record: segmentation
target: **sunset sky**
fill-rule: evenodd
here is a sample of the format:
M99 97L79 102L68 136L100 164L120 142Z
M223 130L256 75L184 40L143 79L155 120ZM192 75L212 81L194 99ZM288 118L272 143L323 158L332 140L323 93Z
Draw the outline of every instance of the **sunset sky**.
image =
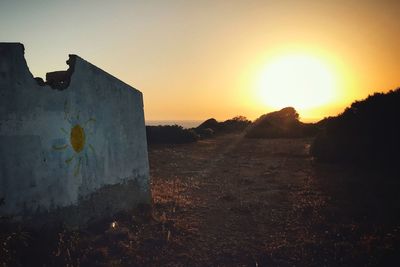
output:
M355 99L363 98L376 91L387 91L400 86L400 0L362 0L270 1L202 0L82 1L31 1L0 0L0 42L20 42L24 44L27 63L34 76L44 77L46 72L66 69L65 61L70 53L78 55L143 92L145 104L145 115L147 120L181 120L188 119L201 120L213 117L222 121L240 114L252 119L282 106L293 104L303 118L308 120L336 114Z

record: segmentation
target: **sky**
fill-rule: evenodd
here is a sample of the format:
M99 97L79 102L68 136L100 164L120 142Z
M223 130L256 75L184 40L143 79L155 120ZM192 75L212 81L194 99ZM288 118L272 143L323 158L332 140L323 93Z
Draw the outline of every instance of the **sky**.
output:
M321 0L315 1L307 0L245 0L241 1L233 0L153 0L133 1L71 0L67 1L47 0L0 0L0 42L20 42L24 44L27 63L34 76L45 77L46 72L67 69L68 54L76 54L136 88L144 94L145 116L147 120L204 120L212 117L222 120L241 115L254 119L277 108L268 100L273 100L274 92L281 91L290 104L291 94L306 95L301 88L283 89L261 89L259 80L277 70L266 72L268 66L280 64L285 57L292 61L299 55L318 60L324 71L329 72L333 93L325 104L297 109L304 120L314 120L339 113L354 100L364 98L374 92L385 92L400 86L400 20L398 16L400 9L400 1L392 0ZM283 70L275 78L275 84L293 79L285 70L287 65L281 65ZM314 73L323 73L317 69Z

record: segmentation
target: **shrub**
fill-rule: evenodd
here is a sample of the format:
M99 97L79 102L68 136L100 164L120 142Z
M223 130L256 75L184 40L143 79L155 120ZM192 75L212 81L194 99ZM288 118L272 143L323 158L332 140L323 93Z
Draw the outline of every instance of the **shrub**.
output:
M220 131L227 132L237 132L242 131L248 127L251 123L251 121L249 120L247 120L247 118L243 116L237 116L233 118L220 123Z
M196 128L195 127L195 131L201 136L205 135L204 134L204 132L207 128L209 133L211 130L215 133L227 133L238 132L242 131L246 128L251 124L251 121L246 118L247 117L241 116L237 116L235 117L222 122L219 122L213 118L209 119L205 121ZM203 137L208 137L212 136L212 135L208 133Z
M215 133L213 129L209 128L203 128L205 129L199 128L201 129L196 129L196 133L201 137L199 138L211 138Z
M165 126L146 126L147 140L148 144L162 143L167 144L177 144L195 142L197 141L199 137L196 132L190 129L185 129L181 126L177 125L167 125Z
M299 121L299 115L293 107L286 107L286 108L273 112L263 115L255 121L246 134L246 137L253 138L290 138L305 137L312 136L316 134L317 129L316 125L303 123Z
M318 123L322 129L311 146L310 152L318 159L324 161L342 161L363 163L370 162L381 164L396 162L399 160L399 156L400 142L399 143L400 129L398 124L400 113L400 89L386 93L376 93L361 101L356 101L341 114L335 117L327 118Z
M215 131L216 130L219 128L219 123L216 119L212 118L209 119L205 121L196 128L196 130L205 129L211 129Z

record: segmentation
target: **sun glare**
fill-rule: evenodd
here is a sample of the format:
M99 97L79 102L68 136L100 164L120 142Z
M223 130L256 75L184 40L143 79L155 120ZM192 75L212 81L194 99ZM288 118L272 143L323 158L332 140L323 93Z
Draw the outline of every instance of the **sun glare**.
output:
M318 58L310 55L302 54L288 54L288 55L277 57L269 62L261 72L258 84L258 95L261 101L267 106L276 109L291 106L299 110L303 110L316 107L321 106L331 101L334 95L335 87L335 80L332 72L327 65Z

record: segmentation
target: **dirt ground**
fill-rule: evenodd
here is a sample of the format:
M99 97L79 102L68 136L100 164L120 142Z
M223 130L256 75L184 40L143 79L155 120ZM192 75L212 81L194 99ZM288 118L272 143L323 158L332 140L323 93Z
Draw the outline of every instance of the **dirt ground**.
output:
M5 266L214 266L400 266L400 211L399 182L396 175L378 171L369 171L341 166L316 163L308 154L311 139L248 139L239 134L231 134L182 145L154 145L149 147L153 205L150 215L145 209L142 216L124 214L90 226L87 230L75 231L60 230L34 234L16 231L11 238L7 237L0 250L3 254Z
M389 177L381 177L382 173L364 173L344 167L316 164L308 154L311 139L248 139L238 135L228 135L202 141L195 144L172 146L152 146L149 151L155 212L173 224L177 232L167 232L168 240L181 245L169 251L168 245L159 260L167 265L260 266L329 266L382 265L399 262L400 228L399 220L398 181ZM393 186L384 186L391 181Z

